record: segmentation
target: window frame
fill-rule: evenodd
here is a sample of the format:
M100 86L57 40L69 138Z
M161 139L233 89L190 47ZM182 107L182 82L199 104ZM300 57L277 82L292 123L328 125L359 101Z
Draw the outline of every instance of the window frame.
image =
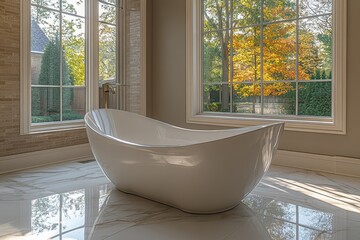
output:
M81 129L85 128L85 123L83 119L57 122L32 123L31 120L31 34L31 0L22 0L20 3L20 134L22 135L61 131L70 130ZM86 112L99 108L99 30L99 4L102 3L113 5L103 0L94 1L85 0L85 57L86 55L85 70L86 104ZM146 61L146 21L147 17L146 13L147 9L146 4L146 0L140 0L140 28L141 34L140 38L141 44L141 71L140 75L141 91L140 108L141 114L146 115L146 74L147 76ZM124 66L125 56L126 52L124 48L125 44L124 36L126 27L125 23L123 10L126 6L125 0L118 0L118 15L117 20L119 37L117 37L118 50L117 61L117 77L123 82L126 75Z
M85 127L84 119L56 122L32 123L31 118L31 90L32 86L31 81L31 6L31 0L23 0L21 3L21 23L20 27L21 37L21 48L20 52L21 60L21 70L20 75L21 79L20 98L20 135L47 132L70 130L81 129ZM97 82L94 76L98 76L98 60L98 48L97 33L96 29L98 28L98 5L93 1L86 1L85 4L85 58L85 76L86 98L86 112L95 108L98 104ZM90 68L87 66L95 66L94 68ZM59 85L59 89L64 86ZM91 98L91 100L89 96L95 96Z
M285 130L295 131L340 134L346 134L346 54L347 0L333 0L333 73L332 96L332 117L325 118L323 117L256 115L233 113L221 113L203 112L202 107L203 96L202 89L202 28L202 0L186 0L186 70L186 123L213 125L223 126L240 127L263 124L280 121L285 122Z

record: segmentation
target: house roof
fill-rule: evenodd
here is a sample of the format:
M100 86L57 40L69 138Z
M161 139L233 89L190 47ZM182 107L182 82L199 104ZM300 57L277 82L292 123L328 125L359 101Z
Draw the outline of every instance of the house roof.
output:
M46 36L44 32L37 23L36 21L32 20L31 23L31 51L34 52L44 52L44 50L49 41L48 37Z

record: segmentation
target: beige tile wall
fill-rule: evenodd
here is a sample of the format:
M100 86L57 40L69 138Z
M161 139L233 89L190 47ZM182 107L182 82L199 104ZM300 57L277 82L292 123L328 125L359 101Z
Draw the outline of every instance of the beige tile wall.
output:
M137 113L141 113L140 103L141 95L141 37L141 21L140 4L140 0L127 0L127 7L125 15L126 19L126 26L125 30L126 40L126 58L125 63L126 79L126 83L132 85L127 88L126 95L126 110Z
M86 143L88 142L85 130L67 131L52 133L21 136L20 133L20 0L0 0L0 157L10 155L55 148L69 146Z

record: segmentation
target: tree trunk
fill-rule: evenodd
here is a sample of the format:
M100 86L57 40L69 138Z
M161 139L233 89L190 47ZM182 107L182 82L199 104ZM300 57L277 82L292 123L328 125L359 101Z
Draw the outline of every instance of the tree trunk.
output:
M229 103L230 99L229 87L228 84L224 84L229 82L229 50L230 38L229 31L224 32L226 33L220 33L219 31L219 35L221 35L222 53L223 53L222 58L222 81L223 83L221 87L222 94L221 97L221 111L224 112L228 112L230 109ZM228 29L230 28L230 20L229 22L231 12L230 9L229 0L226 0L225 3L225 28ZM220 22L220 29L223 29L222 22L223 17L222 14L221 10L218 9L218 15Z

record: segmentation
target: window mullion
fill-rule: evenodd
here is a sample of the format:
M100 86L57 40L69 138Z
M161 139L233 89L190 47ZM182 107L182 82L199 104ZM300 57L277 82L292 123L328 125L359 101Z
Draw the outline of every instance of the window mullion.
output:
M203 0L201 3L201 7L199 13L201 13L200 30L201 44L199 44L200 50L201 48L200 54L201 58L201 62L203 63L204 57L204 39L205 33L204 16L205 6L204 8L204 3ZM203 113L205 108L204 107L204 94L205 88L204 69L203 64L200 64L199 67L201 83L199 84L201 93L199 94L200 106L200 112Z
M298 116L299 114L299 0L296 0L296 30L295 28L296 34L296 41L295 45L296 49L296 67L295 71L296 75L296 94L295 99L296 97L295 104L295 115Z
M60 115L60 122L64 121L63 120L62 105L63 101L63 97L62 90L63 92L62 85L62 81L63 75L62 77L63 69L63 55L62 32L62 24L63 16L62 1L64 0L60 0L59 2L60 4L59 8L60 10L59 17L60 21L59 30L60 31L59 36L59 42L60 50L59 48L60 54L59 53L60 59L60 65L59 67L60 71L59 75L60 77L59 81L60 87L59 95L60 94L59 98L60 100L60 109L59 107Z
M263 44L264 36L264 0L261 0L261 4L260 23L260 80L261 94L260 98L261 104L261 115L265 114L264 113L264 70L264 42ZM256 78L255 81L257 81ZM255 98L255 93L254 96Z
M233 111L233 66L234 68L233 63L233 0L230 0L230 94L230 113L234 112Z

